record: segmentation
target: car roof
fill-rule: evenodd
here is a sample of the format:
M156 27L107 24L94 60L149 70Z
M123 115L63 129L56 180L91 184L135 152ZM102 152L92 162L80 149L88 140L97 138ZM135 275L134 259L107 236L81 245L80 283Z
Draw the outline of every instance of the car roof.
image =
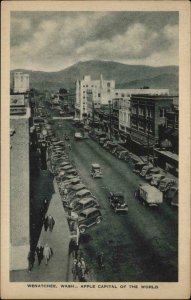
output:
M81 213L88 214L95 211L99 211L100 210L94 207L89 207L91 208L88 208L82 211Z
M74 183L80 181L80 178L76 177L78 178L74 177L71 181L71 183Z
M124 197L123 193L121 192L112 192L112 195L115 197L119 197L123 196Z
M93 163L92 166L94 168L100 168L100 165L96 163Z
M173 181L173 179L165 177L166 178L162 179L162 182L168 182L166 183Z
M78 203L83 204L89 203L88 202L93 200L94 201L96 202L94 198L90 197L86 198L85 198L78 201Z
M88 189L84 189L79 191L76 193L76 195L83 196L84 193L85 195L88 191L90 194L90 191Z
M82 187L85 187L85 185L81 183L76 184L72 189L75 190L77 190Z

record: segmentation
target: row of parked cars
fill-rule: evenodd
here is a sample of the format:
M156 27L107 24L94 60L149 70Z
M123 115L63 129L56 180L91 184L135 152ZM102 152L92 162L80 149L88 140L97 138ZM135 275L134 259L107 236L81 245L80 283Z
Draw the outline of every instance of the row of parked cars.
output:
M114 142L109 139L106 133L102 132L94 131L94 133L91 133L90 136L96 141L105 149L111 153L116 157L121 160L128 161L130 158L130 153L127 149L123 147L123 143L121 142Z
M178 206L178 189L176 181L174 179L166 177L166 174L158 168L153 166L151 163L143 162L139 162L134 165L134 172L138 174L146 180L151 186L157 188L161 193L162 191L162 198L163 198L168 201L171 205ZM156 194L160 194L156 190ZM153 187L152 190L154 191ZM149 186L148 183L147 186Z
M60 140L54 135L52 130L49 129L47 139L50 143L49 144L49 157L51 162L52 170L56 178L57 182L63 205L65 209L68 213L68 222L71 232L75 231L77 226L81 233L84 233L87 228L95 224L99 224L102 219L99 203L96 198L91 192L84 184L81 179L80 175L78 171L74 165L70 160L65 150L65 141Z

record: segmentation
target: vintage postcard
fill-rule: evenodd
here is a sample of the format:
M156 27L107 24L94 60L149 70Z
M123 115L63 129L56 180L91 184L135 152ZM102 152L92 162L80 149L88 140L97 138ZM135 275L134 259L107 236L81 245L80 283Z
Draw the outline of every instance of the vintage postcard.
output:
M2 6L2 46L1 143L1 299L188 299L190 295L190 6L189 1L3 1Z

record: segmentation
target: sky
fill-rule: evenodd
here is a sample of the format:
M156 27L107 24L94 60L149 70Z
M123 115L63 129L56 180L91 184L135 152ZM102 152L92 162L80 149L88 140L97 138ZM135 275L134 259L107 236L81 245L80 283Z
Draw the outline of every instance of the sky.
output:
M127 64L138 64L154 66L177 65L179 64L178 58L179 24L178 12L73 12L24 12L11 12L11 30L10 34L11 56L11 69L23 69L45 71L58 71L66 68L80 61L95 60L101 60L114 61Z

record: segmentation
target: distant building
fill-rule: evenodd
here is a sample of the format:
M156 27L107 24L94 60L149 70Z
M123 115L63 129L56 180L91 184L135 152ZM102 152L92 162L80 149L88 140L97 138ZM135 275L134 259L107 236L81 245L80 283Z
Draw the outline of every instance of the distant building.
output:
M27 258L30 247L29 220L30 213L29 208L30 187L29 186L29 176L30 172L29 167L29 127L30 109L25 102L24 95L11 95L10 120L10 142L11 146L10 153L10 187L11 185L10 194L10 264L10 270L18 270L27 269L28 265L28 261Z
M131 102L131 128L129 133L131 141L131 145L136 153L139 155L143 155L146 149L151 148L158 142L159 138L159 126L165 124L166 120L166 113L172 110L172 105L173 101L172 97L163 95L148 95L138 94L136 95L132 95L130 100Z
M25 74L21 72L16 72L14 73L13 82L13 92L16 93L24 93L28 92L30 88L29 85L29 74Z
M100 108L100 106L105 104L107 105L109 100L112 100L115 87L115 81L113 80L103 80L102 75L101 75L99 80L91 80L91 77L86 75L87 76L84 76L83 80L78 80L76 83L76 97L75 112L75 116L78 118L82 119L87 116L87 106L88 108L87 99L87 92L93 91L92 92L92 100L94 103L94 107L96 108Z

